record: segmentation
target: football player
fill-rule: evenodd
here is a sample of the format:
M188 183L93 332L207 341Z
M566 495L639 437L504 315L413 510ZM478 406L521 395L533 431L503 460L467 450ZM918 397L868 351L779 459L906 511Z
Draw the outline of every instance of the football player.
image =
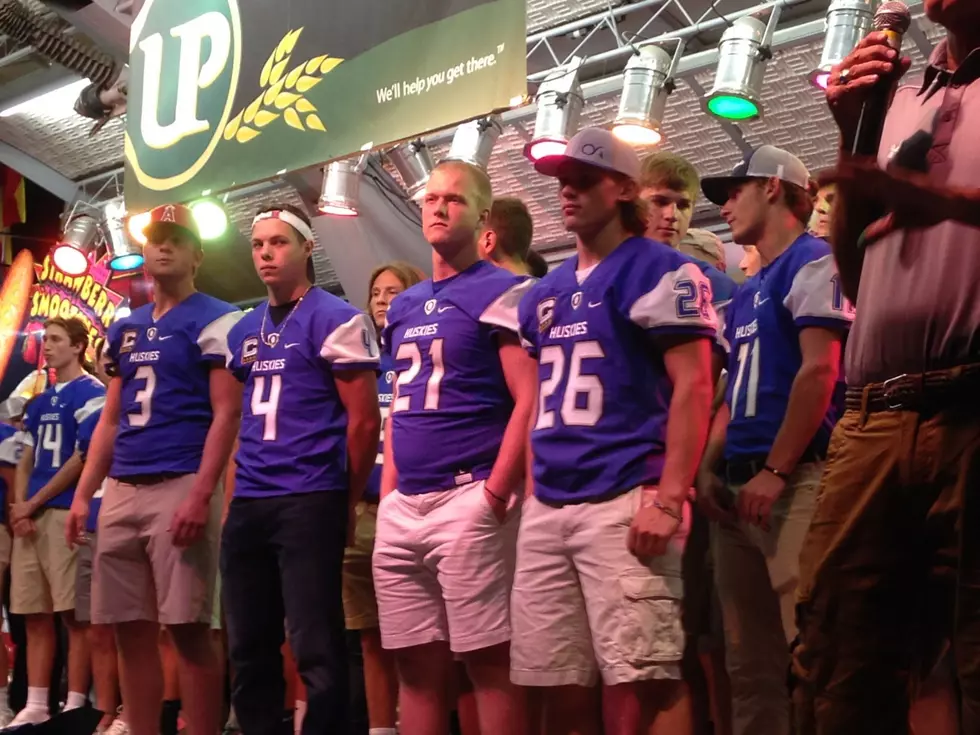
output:
M371 564L374 546L383 460L383 427L376 461L361 503L357 507L357 521L353 546L346 550L344 561L344 604L347 630L359 632L370 735L394 735L397 721L397 676L392 655L381 646L377 603ZM426 278L419 270L407 263L393 262L378 266L370 275L367 311L373 322L379 342L388 310L394 297ZM378 381L378 399L383 423L387 420L392 399L394 368L390 355L382 353Z
M76 484L83 466L75 447L80 425L105 404L105 387L82 367L88 343L88 330L80 320L55 318L46 322L43 340L44 361L56 374L56 383L31 404L26 415L23 452L18 466L11 517L15 537L12 558L11 612L25 615L27 635L28 695L27 705L12 722L12 726L48 720L48 684L54 659L56 634L53 613L59 613L69 632L68 673L69 677L68 710L84 706L88 692L89 660L85 629L75 621L76 551L65 542L64 529Z
M0 596L3 595L6 573L10 563L12 541L7 522L6 513L9 501L8 492L13 489L15 472L22 450L17 428L7 421L13 421L15 413L20 414L16 406L23 401L15 399L9 399L0 405L0 415L5 420L0 420L0 514L0 563ZM6 646L0 646L0 728L8 726L14 716L8 704L7 682L9 681L9 664Z
M547 271L547 265L542 258L531 246L533 238L533 222L529 211L522 200L515 198L497 198L493 202L487 224L480 236L480 253L482 258L519 276L530 276L540 279ZM544 272L540 271L544 262Z
M91 625L91 604L92 560L96 543L97 521L103 492L101 488L94 495L90 505L90 514L86 523L84 543L78 545L75 608L75 617L78 624L85 626L87 639L89 645L95 695L95 708L104 714L97 731L106 735L128 735L128 729L123 719L116 716L119 703L119 689L117 655L112 625ZM85 461L95 428L101 415L101 409L89 415L79 426L76 447L80 458ZM96 376L103 385L108 385L110 378L105 372L104 342L99 345L96 357Z
M726 337L731 346L726 401L715 417L698 484L702 494L718 496L737 516L720 523L715 536L715 578L721 604L733 701L734 735L789 734L791 722L786 676L790 661L790 644L796 636L795 610L800 551L815 505L830 434L838 416L833 401L841 365L842 345L855 313L842 294L836 266L828 243L804 232L812 210L807 169L797 157L768 144L752 152L729 176L704 178L701 185L708 199L719 205L737 244L756 246L763 269L740 286L726 316ZM722 457L724 488L712 475Z
M587 691L602 674L604 731L609 735L683 732L690 715L682 681L681 558L690 518L687 500L707 433L713 394L711 351L718 324L709 281L695 261L662 243L646 239L646 211L638 197L640 164L634 150L607 131L590 127L573 136L564 154L536 162L537 171L558 178L561 210L566 228L576 236L576 253L532 288L520 305L521 339L539 366L538 407L531 431L533 491L522 517L513 598L512 680L531 689L530 697L543 703L549 733L598 733L595 706Z
M283 619L307 699L301 732L311 735L341 730L348 713L348 667L342 597L342 564L350 523L375 463L381 425L377 389L379 355L374 326L363 312L311 283L308 273L315 238L308 217L295 207L276 205L259 212L252 221L252 260L269 298L246 315L229 333L231 371L245 385L241 427L235 461L234 493L222 534L221 569L230 657L234 673L232 700L244 735L274 734L282 721L285 686L282 657Z
M532 282L480 260L478 237L486 224L492 197L489 179L482 170L460 161L440 163L431 174L422 203L423 232L433 251L433 277L401 293L389 308L383 342L395 365L396 386L384 444L385 460L373 563L384 648L394 649L398 663L400 730L407 735L447 731L452 652L461 656L474 685L481 730L487 733L523 733L523 711L520 693L509 683L510 596L525 454L526 424L533 407L534 367L517 340L517 303Z
M204 257L200 235L190 209L180 205L164 205L153 209L146 229L145 270L153 284L153 301L110 326L105 352L110 382L106 404L93 435L67 527L69 539L77 541L90 514L90 501L107 476L98 521L98 541L93 562L92 623L115 625L127 722L134 735L158 735L164 689L158 643L161 623L169 628L179 657L184 713L190 735L212 735L220 727L221 675L210 632L222 497L218 490L237 430L241 407L241 387L225 366L229 356L228 333L242 313L231 305L196 291L193 278Z

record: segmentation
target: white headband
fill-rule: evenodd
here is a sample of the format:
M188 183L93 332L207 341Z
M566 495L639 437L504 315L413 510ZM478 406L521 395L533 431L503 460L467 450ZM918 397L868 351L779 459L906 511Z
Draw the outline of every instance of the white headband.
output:
M268 219L278 219L294 227L307 241L314 242L314 235L312 229L300 218L291 212L284 210L272 210L274 211L263 212L255 216L252 225L253 229L258 222Z

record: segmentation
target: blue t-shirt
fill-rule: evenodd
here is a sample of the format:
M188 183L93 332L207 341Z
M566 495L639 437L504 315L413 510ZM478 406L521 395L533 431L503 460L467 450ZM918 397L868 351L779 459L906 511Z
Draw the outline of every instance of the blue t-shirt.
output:
M338 395L334 372L378 369L379 356L374 327L367 316L346 302L321 289L313 287L279 327L266 317L268 302L250 312L230 331L229 340L231 355L228 368L245 384L234 495L238 497L263 497L323 491L349 491L347 444L348 414ZM264 317L266 342L260 337Z
M573 256L534 285L520 306L521 339L526 349L539 363L539 405L532 433L534 495L545 501L560 503L582 502L619 493L659 480L663 468L668 411L673 389L655 338L678 335L716 339L718 328L710 282L694 260L661 243L636 236L625 241L594 267L578 273L578 256Z
M210 370L215 366L224 367L229 357L228 332L243 314L234 306L196 291L157 320L153 319L153 303L142 306L111 326L107 338L107 369L110 375L122 377L121 410L109 476L116 478L135 475L162 473L188 474L197 472L202 458L204 445L213 417L210 392Z
M382 353L378 381L378 399L382 419L381 434L376 462L372 470L363 498L366 502L375 503L379 502L380 498L381 477L384 455L384 447L385 425L388 419L393 395L394 364L389 354Z
M84 462L87 457L92 437L102 413L101 409L90 415L80 423L77 434L76 447ZM97 529L97 521L103 495L104 487L100 487L93 496L90 506L90 512L86 524L86 532L95 533Z
M768 454L784 419L793 382L802 365L799 332L808 327L822 327L846 333L854 318L854 309L842 295L838 273L829 245L822 240L804 233L776 259L740 286L728 310L726 324L726 337L730 345L726 399L731 415L726 438L725 458L729 460ZM833 401L810 447L817 452L825 452L831 432L839 416L840 407Z
M29 479L27 498L33 497L48 483L75 452L78 430L81 423L104 406L106 389L100 381L86 373L71 381L50 387L28 406L24 421L25 427L24 444L34 448L34 468ZM68 509L74 497L75 484L47 502L44 507Z
M20 460L22 448L18 432L12 425L0 423L0 465L15 468ZM0 523L6 522L7 497L9 489L5 481L0 476Z
M514 407L499 358L497 333L518 334L517 303L534 282L517 276L482 260L453 277L435 282L428 279L397 295L390 305L383 337L384 350L393 358L396 381L395 397L391 410L393 452L400 492L411 495L444 490L487 478L499 453L500 443Z

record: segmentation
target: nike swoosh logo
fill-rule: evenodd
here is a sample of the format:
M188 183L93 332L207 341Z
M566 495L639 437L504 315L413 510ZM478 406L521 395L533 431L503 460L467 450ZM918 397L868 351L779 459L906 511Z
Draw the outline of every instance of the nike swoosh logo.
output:
M301 343L289 343L285 345L285 349L289 349L293 347L297 346Z
M169 335L165 336L159 336L159 341L164 341L172 338L175 335Z
M453 306L446 306L444 307L440 307L437 311L439 312L437 313L442 313L448 310L456 308Z
M761 299L758 303L758 305L761 305L766 303L769 302L770 299L768 297L764 299Z
M594 308L600 306L601 306L602 302L600 301L598 302L589 302L588 305L590 308Z

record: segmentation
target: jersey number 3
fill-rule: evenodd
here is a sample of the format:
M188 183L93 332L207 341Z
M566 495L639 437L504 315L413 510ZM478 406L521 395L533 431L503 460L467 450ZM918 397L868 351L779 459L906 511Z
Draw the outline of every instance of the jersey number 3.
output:
M603 358L604 353L599 342L590 340L574 343L568 363L568 376L559 411L562 422L567 426L594 426L600 419L603 408L604 388L598 375L582 374L583 360ZM565 374L566 360L564 347L557 345L549 345L540 350L539 365L552 365L551 376L540 384L538 414L535 430L552 428L555 424L555 412L545 408L546 402L557 390Z

